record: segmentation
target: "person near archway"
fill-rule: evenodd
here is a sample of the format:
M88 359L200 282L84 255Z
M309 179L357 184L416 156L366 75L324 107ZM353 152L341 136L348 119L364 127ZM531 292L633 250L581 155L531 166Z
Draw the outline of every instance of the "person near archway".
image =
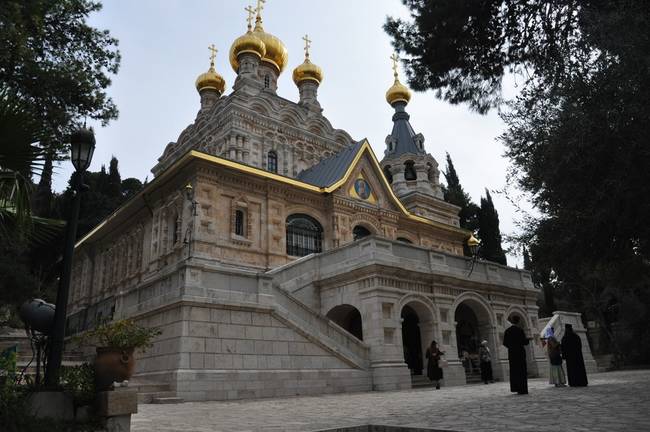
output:
M484 383L487 384L490 382L494 382L493 379L493 374L491 362L491 353L489 349L487 340L482 340L479 350L479 358L480 362L481 378Z
M582 345L580 337L574 332L571 324L565 324L565 334L562 339L561 344L562 354L566 362L568 380L569 386L575 387L588 385L588 383L584 361L582 351Z
M513 324L504 333L503 345L507 347L508 353L511 392L515 392L519 394L528 394L527 379L527 371L525 346L528 345L531 338L527 338L522 328L519 327L520 318L515 314L509 321Z
M566 380L562 364L562 356L560 344L554 336L551 336L547 341L547 351L550 365L549 374L549 384L553 384L557 387L565 387Z
M431 342L431 344L426 351L426 358L428 359L427 368L427 376L432 382L435 381L436 385L436 389L440 389L440 382L443 378L443 371L439 363L444 352L441 352L438 347L437 343L435 340Z

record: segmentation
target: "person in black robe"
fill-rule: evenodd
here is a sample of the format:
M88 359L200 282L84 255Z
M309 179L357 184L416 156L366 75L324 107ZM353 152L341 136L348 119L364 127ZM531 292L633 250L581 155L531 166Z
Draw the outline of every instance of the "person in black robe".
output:
M507 347L508 353L511 392L515 392L519 394L528 394L527 379L527 374L526 355L524 346L529 344L530 338L527 338L523 330L518 325L520 321L519 317L515 315L510 320L513 325L505 331L504 336L503 345Z
M437 345L437 341L432 341L430 347L427 348L426 353L426 358L428 359L427 370L427 375L430 380L436 383L436 389L440 389L440 382L443 378L443 371L439 364L441 357L445 353L440 351Z
M565 324L565 334L562 339L561 344L562 354L566 362L567 373L569 386L575 387L588 385L587 376L582 351L582 345L580 337L574 332L571 324Z

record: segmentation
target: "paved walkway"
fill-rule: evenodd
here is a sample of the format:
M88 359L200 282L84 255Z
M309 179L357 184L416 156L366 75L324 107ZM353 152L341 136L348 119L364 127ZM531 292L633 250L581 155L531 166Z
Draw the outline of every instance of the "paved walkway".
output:
M511 395L507 383L444 388L440 390L425 389L394 392L378 392L233 402L200 402L171 405L139 405L139 414L133 415L132 430L161 432L192 431L210 432L233 431L290 431L301 432L365 424L377 424L435 428L466 432L499 431L552 431L605 431L646 432L650 430L650 370L594 374L589 377L590 386L586 388L554 388L541 379L529 381L530 394L526 396Z

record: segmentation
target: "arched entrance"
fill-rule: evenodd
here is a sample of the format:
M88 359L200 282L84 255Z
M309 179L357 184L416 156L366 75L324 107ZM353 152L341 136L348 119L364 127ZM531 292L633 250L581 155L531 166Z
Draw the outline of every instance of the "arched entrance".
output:
M404 360L412 375L422 375L426 367L425 353L427 348L433 339L434 332L432 311L419 301L412 301L403 306L401 311L402 329L402 342L403 346Z
M527 373L528 377L538 377L538 372L537 365L535 360L534 347L534 342L530 341L528 345L525 348L526 353ZM508 321L512 322L512 316L518 316L520 320L519 325L524 331L527 336L532 336L531 332L527 323L525 316L518 312L511 312L508 316Z
M480 362L478 353L482 340L488 340L488 346L492 354L492 364L495 375L499 375L497 370L498 362L498 354L494 331L494 327L490 309L480 298L468 297L458 303L455 310L454 315L456 326L456 345L459 357L465 370L467 383L480 382Z
M353 229L353 240L355 241L371 235L371 232L365 227L361 225L356 225Z
M347 304L339 305L331 309L326 315L330 319L360 340L363 340L362 318L358 309L351 305Z

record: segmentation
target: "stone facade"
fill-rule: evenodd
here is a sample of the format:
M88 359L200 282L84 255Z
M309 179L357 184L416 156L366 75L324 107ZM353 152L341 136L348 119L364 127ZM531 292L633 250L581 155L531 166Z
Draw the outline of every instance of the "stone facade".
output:
M232 399L411 388L413 375L426 370L425 349L434 338L446 353L445 385L465 384L478 342L486 338L493 353L495 376L503 380L507 373L507 355L500 343L508 318L518 314L528 334L539 334L537 294L529 273L488 262L473 263L463 256L463 245L471 233L459 228L458 208L442 200L437 161L423 150L424 137L412 131L403 100L395 102L394 131L387 139L387 152L381 164L366 141L354 142L346 132L333 128L323 114L316 95L321 76L307 62L302 65L316 77L299 81L300 100L297 104L276 95L277 78L282 68L248 50L237 57L238 77L231 95L203 82L224 83L212 68L197 82L202 104L194 123L166 147L153 170L155 177L142 191L82 239L76 247L69 309L68 334L85 330L101 320L129 317L164 330L153 346L139 357L137 378L168 383L176 395L187 400ZM545 358L538 343L529 346L529 369L534 375L545 371ZM464 366L460 357L467 352Z

